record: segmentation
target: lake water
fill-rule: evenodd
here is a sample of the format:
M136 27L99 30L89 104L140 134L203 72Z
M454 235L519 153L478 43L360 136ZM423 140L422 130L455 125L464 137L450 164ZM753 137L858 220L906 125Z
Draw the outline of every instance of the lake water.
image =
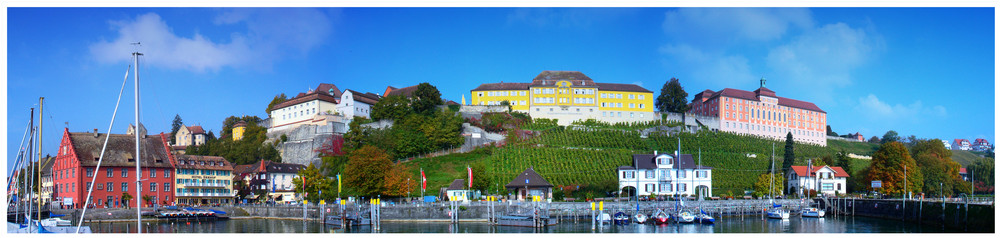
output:
M491 226L481 222L466 222L454 225L443 222L383 222L379 233L939 233L943 232L956 233L964 231L904 222L861 217L791 218L787 220L763 219L749 216L744 218L736 217L729 217L718 219L715 225L687 224L645 225L634 225L623 226L605 225L602 229L592 230L590 221L564 221L557 225L540 229L519 227ZM143 227L143 232L154 233L331 233L373 233L369 226L354 227L343 229L312 221L308 222L293 220L269 219L234 219L214 221L152 221ZM95 233L112 233L135 232L135 223L113 223L89 224Z

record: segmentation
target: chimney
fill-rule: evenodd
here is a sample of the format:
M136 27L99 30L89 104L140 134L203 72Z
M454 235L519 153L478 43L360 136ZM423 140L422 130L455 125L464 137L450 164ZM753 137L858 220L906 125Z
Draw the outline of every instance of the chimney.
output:
M96 129L93 129L93 134L95 138L98 137L98 129L94 128Z

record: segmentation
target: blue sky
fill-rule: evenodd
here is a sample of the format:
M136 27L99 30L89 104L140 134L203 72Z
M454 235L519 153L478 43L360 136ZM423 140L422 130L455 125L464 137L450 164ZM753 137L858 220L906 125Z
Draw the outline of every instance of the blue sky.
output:
M223 119L231 115L254 115L266 118L265 107L275 94L284 93L293 96L321 83L332 83L343 89L380 93L388 86L402 87L427 82L437 86L445 99L458 101L481 83L528 82L543 70L579 70L599 82L634 83L656 92L672 77L678 78L691 97L704 89L756 89L762 76L768 79L767 85L780 96L813 102L828 113L829 123L838 134L860 132L868 138L892 130L923 138L984 138L995 142L995 15L991 8L474 8L8 8L7 137L7 158L14 158L32 106L37 108L38 97L45 96L44 152L55 155L64 127L75 133L97 129L106 132L133 46L127 43L138 41L145 56L140 64L142 121L151 132L169 132L172 117L178 113L187 125L201 125L218 133ZM132 81L128 83L113 133L123 133L133 117Z

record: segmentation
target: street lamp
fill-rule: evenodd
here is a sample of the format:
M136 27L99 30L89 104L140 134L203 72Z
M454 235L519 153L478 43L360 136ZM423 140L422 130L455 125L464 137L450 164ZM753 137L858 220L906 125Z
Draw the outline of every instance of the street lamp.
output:
M944 202L943 189L943 182L941 183L939 183L940 189L939 191L941 195L942 201L943 202Z

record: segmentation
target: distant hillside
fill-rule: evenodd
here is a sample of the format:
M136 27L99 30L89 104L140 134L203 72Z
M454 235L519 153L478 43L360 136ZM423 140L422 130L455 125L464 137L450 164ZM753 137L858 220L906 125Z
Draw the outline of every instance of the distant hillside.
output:
M959 150L952 150L952 159L962 165L962 167L966 167L972 163L977 159L981 158L980 155L975 152Z

